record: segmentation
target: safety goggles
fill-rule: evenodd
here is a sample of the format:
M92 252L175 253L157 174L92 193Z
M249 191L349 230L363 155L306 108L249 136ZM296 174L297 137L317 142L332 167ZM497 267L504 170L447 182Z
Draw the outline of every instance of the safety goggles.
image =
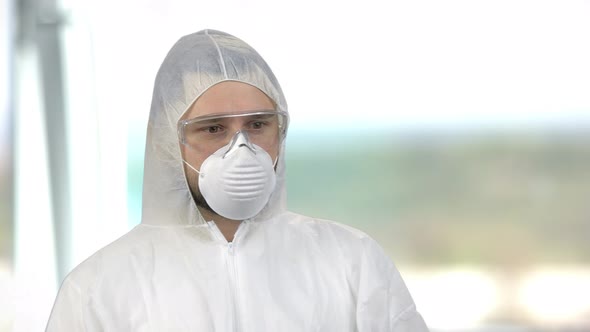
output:
M288 114L282 111L268 110L234 113L212 114L185 120L178 121L178 135L181 143L201 153L212 153L229 143L232 137L239 131L246 133L250 142L267 150L278 145L285 136L288 123Z

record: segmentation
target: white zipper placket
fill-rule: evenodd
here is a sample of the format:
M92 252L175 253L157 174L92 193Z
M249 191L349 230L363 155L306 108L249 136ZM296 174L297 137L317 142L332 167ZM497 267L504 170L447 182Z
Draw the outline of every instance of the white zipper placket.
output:
M245 231L244 228L247 228L247 219L240 224L232 242L228 242L215 224L211 222L208 223L213 232L218 239L225 241L226 245L225 257L226 261L226 268L228 275L230 294L230 301L232 302L231 315L232 332L236 332L240 331L240 305L239 282L237 274L236 251L236 246L241 235Z
M239 330L238 325L239 327L239 293L237 272L236 263L235 250L235 246L234 242L228 242L227 245L227 250L226 263L228 274L229 280L230 280L229 284L232 302L232 332L238 332Z

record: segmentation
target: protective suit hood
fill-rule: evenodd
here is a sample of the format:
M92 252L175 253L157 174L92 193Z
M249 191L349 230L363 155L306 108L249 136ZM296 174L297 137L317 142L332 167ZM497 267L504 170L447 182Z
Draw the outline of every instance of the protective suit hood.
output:
M256 87L266 94L275 104L277 110L287 112L287 106L282 90L276 78L262 57L251 47L241 40L229 34L213 30L204 30L183 37L172 47L163 62L156 77L147 132L144 169L142 223L156 225L177 225L203 223L202 219L191 195L184 171L180 147L177 134L177 122L198 97L213 85L225 81L236 81L246 83ZM276 170L277 184L267 206L253 219L259 221L286 210L285 168L284 157L285 145L283 138Z

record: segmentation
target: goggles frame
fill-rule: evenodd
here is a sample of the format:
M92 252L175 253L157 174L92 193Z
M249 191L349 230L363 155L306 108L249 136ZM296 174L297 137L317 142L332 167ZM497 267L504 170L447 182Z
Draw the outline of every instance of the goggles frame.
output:
M269 109L271 110L265 110L247 111L231 113L217 113L204 115L189 119L179 120L177 124L177 133L180 144L190 146L187 142L185 132L185 128L190 125L199 122L217 119L221 119L241 117L265 115L278 115L278 126L280 142L282 142L286 136L286 134L289 122L289 116L288 112Z

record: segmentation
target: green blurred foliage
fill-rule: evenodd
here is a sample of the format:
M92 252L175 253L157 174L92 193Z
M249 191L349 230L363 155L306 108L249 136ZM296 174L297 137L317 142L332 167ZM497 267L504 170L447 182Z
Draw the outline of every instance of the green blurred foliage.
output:
M321 136L296 139L297 143L287 152L289 208L300 213L339 221L361 229L376 238L396 260L416 264L491 264L501 267L512 268L541 263L575 263L590 262L590 203L590 131L539 131L464 132L459 134L422 132L404 135L375 135L371 137L353 136L334 138Z

